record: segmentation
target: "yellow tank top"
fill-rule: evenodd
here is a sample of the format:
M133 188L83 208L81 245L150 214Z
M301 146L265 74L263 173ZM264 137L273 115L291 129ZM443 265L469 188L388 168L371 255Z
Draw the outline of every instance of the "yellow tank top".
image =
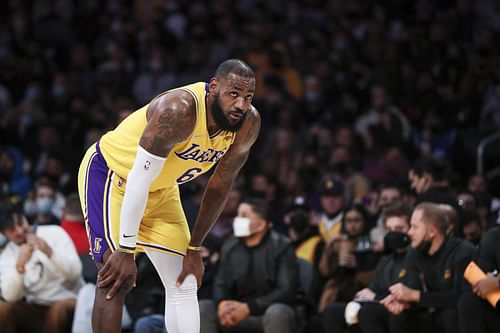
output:
M311 237L303 242L297 247L295 251L296 257L304 260L312 264L314 264L316 249L322 238L318 235L315 236Z
M181 89L190 93L194 98L196 106L196 122L194 130L190 138L174 145L165 162L163 169L157 179L151 184L150 191L153 192L160 189L173 186L187 182L208 171L219 161L234 141L236 133L221 130L209 136L206 120L206 108L205 99L207 90L205 81L174 89L175 90ZM146 113L149 103L134 112L125 119L113 130L106 133L99 142L101 152L109 168L122 178L126 179L135 159L140 138L147 123Z

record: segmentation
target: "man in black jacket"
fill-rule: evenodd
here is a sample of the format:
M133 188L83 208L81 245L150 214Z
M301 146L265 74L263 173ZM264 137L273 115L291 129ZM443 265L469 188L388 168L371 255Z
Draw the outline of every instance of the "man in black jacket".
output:
M361 305L357 316L360 330L364 333L373 333L386 332L388 325L388 320L390 313L378 301L386 297L389 293L389 287L396 282L403 281L406 276L405 255L410 242L407 233L410 227L409 223L412 208L406 204L398 202L385 208L382 213L384 223L384 227L388 232L384 238L384 246L386 254L380 260L376 268L375 273L367 288L360 290L356 295L354 301ZM325 333L345 332L348 324L353 324L357 321L353 319L351 323L346 323L345 317L346 303L332 303L326 307L323 313L323 324Z
M490 292L500 290L500 277L498 273L500 270L500 227L496 227L489 230L483 237L480 243L478 252L474 260L485 273L488 273L486 277L480 280L473 285L473 292L465 292L460 299L458 307L459 311L460 326L463 333L475 333L500 332L500 301L498 301L494 308L486 299L486 294Z
M411 218L409 235L412 241L411 245L413 249L407 257L407 267L414 268L408 272L408 284L397 283L389 288L391 295L385 298L382 302L393 315L389 320L392 333L409 332L429 332L436 331L449 333L458 332L457 303L462 293L467 290L468 286L463 277L464 270L474 255L475 249L471 243L457 239L447 234L449 222L440 205L429 203L421 203L415 209Z
M268 209L267 205L262 200L245 200L240 205L233 226L236 239L226 241L222 248L219 270L216 277L214 288L214 300L200 300L201 333L217 333L221 328L225 331L277 333L285 333L294 332L296 326L294 310L291 306L296 294L298 283L298 268L294 250L289 241L286 237L271 230L267 217Z

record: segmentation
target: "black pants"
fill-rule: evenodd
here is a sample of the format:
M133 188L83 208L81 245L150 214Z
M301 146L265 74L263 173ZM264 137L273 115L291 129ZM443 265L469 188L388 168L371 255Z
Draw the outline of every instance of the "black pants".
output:
M389 320L390 314L382 304L376 303L364 303L361 308L358 314L359 326L363 333L389 333Z
M498 309L494 309L488 302L478 297L470 292L463 294L459 301L458 307L461 333L477 333L500 332L500 312Z
M358 324L356 325L348 326L345 321L345 316L344 316L346 305L345 303L332 303L326 307L323 313L323 325L325 333L357 332L370 333L388 333L389 329L388 325L389 313L384 306L378 303L367 302L362 304L358 314Z
M331 303L324 309L323 314L323 325L325 333L342 333L346 331L347 327L345 320L344 315L346 304L344 303Z
M401 314L397 316L391 315L389 318L390 333L418 333L422 332L429 333L455 333L459 332L458 325L458 314L456 308L445 308L430 313L426 310L419 311L411 310L405 311Z

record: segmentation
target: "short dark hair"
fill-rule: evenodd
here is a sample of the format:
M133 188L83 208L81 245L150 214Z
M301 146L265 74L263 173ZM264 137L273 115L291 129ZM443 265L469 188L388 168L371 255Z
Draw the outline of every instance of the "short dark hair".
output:
M51 188L54 193L55 194L57 190L57 187L55 183L46 177L41 176L36 182L35 185L35 189L37 192L39 188L42 187L47 187Z
M6 202L2 202L0 205L0 232L12 228L19 217L23 216L22 209L20 205Z
M245 203L251 206L253 212L259 216L267 221L269 221L269 207L266 201L262 200L263 199L251 198L246 198L240 203Z
M432 157L422 157L416 161L412 169L416 175L421 176L425 173L428 173L432 176L433 180L438 182L448 180L451 172L451 168L448 162Z
M229 74L235 74L235 75L247 78L255 78L255 74L251 67L243 61L239 59L230 59L221 63L218 67L215 73L215 77L218 79L226 78Z
M82 215L82 210L79 197L77 193L72 193L66 197L65 207L64 208L65 212L74 215Z
M382 214L385 225L386 220L391 217L406 217L408 226L410 224L410 220L413 209L412 208L409 204L402 202L396 202L384 208Z

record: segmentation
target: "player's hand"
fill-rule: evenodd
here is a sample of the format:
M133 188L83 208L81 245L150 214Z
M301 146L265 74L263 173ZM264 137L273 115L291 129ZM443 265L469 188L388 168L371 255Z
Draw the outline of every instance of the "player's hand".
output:
M204 265L202 260L201 251L191 250L188 249L183 261L183 265L182 270L177 279L176 286L179 287L182 285L186 277L191 274L195 276L197 283L198 288L200 288L204 271Z
M480 280L473 285L473 292L479 297L484 299L485 298L487 293L493 290L498 288L498 279L500 279L496 276L491 275L487 275L486 277Z
M127 290L132 288L135 285L137 272L137 268L134 259L134 254L127 253L117 250L110 255L102 268L98 273L98 287L103 288L107 287L111 284L113 284L106 297L109 301L118 291L124 282L131 285L126 287Z

